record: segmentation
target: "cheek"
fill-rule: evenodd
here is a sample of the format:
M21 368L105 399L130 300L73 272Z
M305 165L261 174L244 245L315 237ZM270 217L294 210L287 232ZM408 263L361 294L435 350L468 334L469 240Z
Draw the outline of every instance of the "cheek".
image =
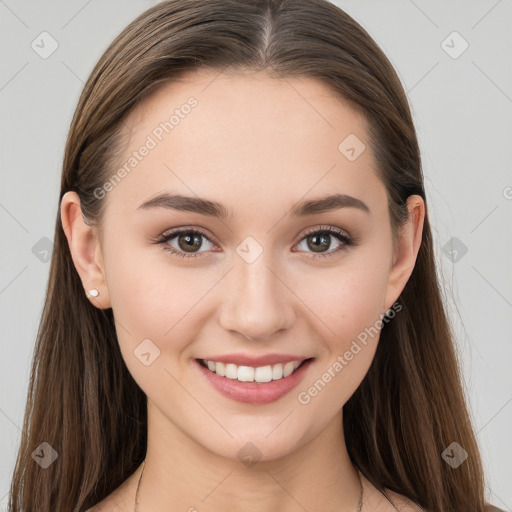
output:
M353 269L350 275L342 274L339 278L326 280L322 298L318 299L315 311L321 311L321 323L328 326L328 333L322 340L324 351L309 379L301 385L296 397L305 417L321 417L325 426L343 406L356 390L366 375L372 363L379 340L385 287L386 279L377 272L360 272ZM317 332L321 327L323 333L327 331L318 322Z
M388 262L383 259L365 258L365 253L361 252L356 257L327 272L314 275L303 284L304 288L301 296L308 297L307 303L328 328L328 337L333 348L341 349L352 339L367 328L371 327L380 319L383 312L387 287L388 271Z
M357 388L366 375L375 354L380 334L382 316L388 275L389 261L384 258L375 258L373 254L383 254L382 252L366 250L358 253L356 257L349 259L320 278L318 274L305 282L301 296L309 296L308 304L318 317L315 321L315 331L326 333L322 340L324 352L309 382L305 382L299 391L304 394L297 396L299 403L306 405L309 412L313 410L321 414L322 407L334 414L344 404Z
M108 284L118 337L122 352L128 367L136 373L140 371L140 361L136 357L139 345L144 342L149 349L160 354L150 366L166 368L178 373L182 370L175 360L183 354L189 342L199 335L200 318L207 314L205 308L207 295L214 287L219 278L214 272L175 266L167 262L165 257L151 258L141 253L138 257L119 258L115 266L108 272ZM119 249L120 255L126 251Z

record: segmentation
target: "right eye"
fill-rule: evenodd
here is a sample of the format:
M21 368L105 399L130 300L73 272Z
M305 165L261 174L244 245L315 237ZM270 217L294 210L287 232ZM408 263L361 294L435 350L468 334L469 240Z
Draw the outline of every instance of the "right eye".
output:
M193 229L184 229L180 228L164 234L155 243L162 244L162 250L166 251L183 258L195 258L202 253L196 250L202 247L203 243L202 239L206 240L213 245L205 234L200 231ZM170 245L169 242L176 240L175 245Z

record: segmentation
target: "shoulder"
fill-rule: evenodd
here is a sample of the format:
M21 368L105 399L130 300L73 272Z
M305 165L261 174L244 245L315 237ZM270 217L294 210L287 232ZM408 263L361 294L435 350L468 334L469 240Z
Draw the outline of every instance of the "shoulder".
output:
M84 512L123 512L132 511L134 508L134 499L138 477L141 467L139 467L136 471L129 476L125 481L110 494L101 501Z
M87 512L126 512L126 508L123 507L120 502L117 502L109 496L102 501L86 511Z
M364 502L367 509L376 512L431 512L422 508L417 504L408 498L398 493L387 488L384 488L384 493L380 491L376 488L361 474L364 490Z
M386 502L389 504L390 510L395 510L395 508L402 512L431 512L424 509L414 502L408 498L398 493L386 488L385 491L392 503Z
M119 503L113 502L107 498L94 506L86 511L84 512L124 512Z
M431 512L430 510L424 509L409 499L404 496L397 493L386 488L386 493L392 501L393 505L389 504L392 510L398 509L399 512ZM485 512L506 512L488 503L485 506Z
M85 512L124 512L131 511L134 505L133 500L128 499L130 498L129 490L125 486L121 486L101 501Z

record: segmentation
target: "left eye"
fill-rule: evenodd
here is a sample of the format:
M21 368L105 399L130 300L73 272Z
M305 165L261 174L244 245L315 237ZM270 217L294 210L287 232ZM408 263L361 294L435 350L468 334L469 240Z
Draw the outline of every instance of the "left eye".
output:
M328 257L351 245L355 244L348 234L340 230L331 228L325 228L319 230L317 229L306 234L299 244L299 246L303 243L309 248L313 247L313 258L324 257ZM328 252L321 249L331 249L331 240L332 238L336 239L337 245L335 249Z
M314 258L330 256L351 245L355 245L355 241L345 232L336 228L328 227L314 230L305 234L297 246L305 243L307 248L313 247L312 256ZM163 250L184 258L196 257L202 253L198 251L203 245L202 238L214 247L214 245L205 234L199 231L190 229L186 230L178 230L164 235L154 243L161 244ZM327 252L325 249L331 249L331 243L330 238L335 238L338 243L335 249ZM176 245L170 244L174 241Z

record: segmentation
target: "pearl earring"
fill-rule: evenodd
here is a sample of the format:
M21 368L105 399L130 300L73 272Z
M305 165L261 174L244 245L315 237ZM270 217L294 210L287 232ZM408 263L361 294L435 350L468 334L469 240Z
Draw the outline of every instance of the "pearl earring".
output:
M86 296L90 299L92 297L97 297L99 295L99 291L96 289L92 289L87 293L86 291Z

